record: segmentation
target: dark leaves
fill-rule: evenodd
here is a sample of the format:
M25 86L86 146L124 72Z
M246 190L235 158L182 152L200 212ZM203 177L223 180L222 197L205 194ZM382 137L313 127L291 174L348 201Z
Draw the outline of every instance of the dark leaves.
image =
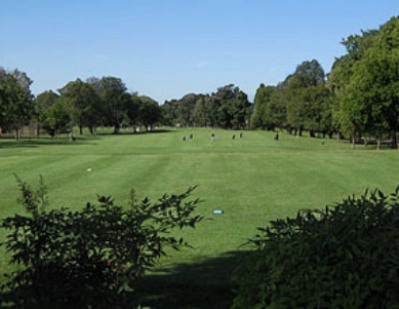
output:
M351 196L334 206L328 206L323 210L302 210L293 218L272 221L268 228L258 228L258 235L249 241L257 248L236 271L235 280L239 286L234 308L372 308L395 308L399 306L399 276L399 204L398 188L394 193L387 196L378 190L370 191L359 197Z
M170 247L176 250L190 246L182 239L177 239L168 235L173 228L195 227L203 218L193 213L200 200L187 200L196 187L191 187L184 193L170 196L165 195L154 205L146 198L140 203L135 202L135 192L131 193L132 200L128 207L118 206L110 196L102 196L98 198L99 205L88 203L81 211L73 211L65 208L45 210L47 203L45 186L41 178L39 189L34 193L24 181L17 178L23 198L21 202L29 212L28 216L17 215L3 219L1 227L10 232L2 245L11 253L11 262L24 265L25 269L10 275L10 281L1 287L6 304L13 304L22 308L39 306L57 308L68 308L72 302L75 309L90 306L97 308L111 308L125 299L121 294L133 292L136 283L143 275L146 269L151 268L159 257L165 254L165 247Z

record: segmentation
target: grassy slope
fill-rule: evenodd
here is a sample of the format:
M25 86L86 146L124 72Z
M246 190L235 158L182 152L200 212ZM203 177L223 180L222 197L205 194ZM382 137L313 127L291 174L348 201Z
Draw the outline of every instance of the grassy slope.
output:
M117 201L127 200L130 188L134 187L140 197L158 198L164 193L176 193L184 191L189 185L199 185L194 195L205 200L197 211L210 219L203 222L195 231L180 231L195 248L172 254L161 261L161 267L167 269L178 264L178 268L190 267L198 263L198 269L221 262L225 258L229 261L229 253L238 250L240 245L256 232L255 228L266 225L269 220L294 215L300 208L319 208L335 202L352 193L360 194L367 188L378 187L388 192L393 190L399 182L399 152L366 150L362 146L353 151L349 145L328 139L323 146L320 139L298 138L282 134L279 142L274 141L272 133L257 131L244 133L244 139L231 140L233 132L207 129L184 130L180 129L160 133L114 136L110 135L86 136L73 143L68 143L65 139L15 142L0 139L0 196L0 218L21 211L21 207L14 202L19 193L12 173L16 173L23 179L35 186L39 174L43 175L48 185L50 200L53 206L81 207L88 201L95 201L96 194L112 195ZM194 140L182 142L182 137L194 131ZM212 216L212 209L223 209L224 215ZM216 140L211 143L210 132L216 132ZM1 258L0 265L5 268L5 258ZM89 167L94 170L90 173L86 172ZM220 280L214 277L205 280ZM227 276L222 272L220 276Z

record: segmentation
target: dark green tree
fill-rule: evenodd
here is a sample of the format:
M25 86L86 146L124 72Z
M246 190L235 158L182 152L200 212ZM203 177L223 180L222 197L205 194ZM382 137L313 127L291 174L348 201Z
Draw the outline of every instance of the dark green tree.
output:
M140 122L139 107L140 109L141 100L138 94L137 93L133 93L130 97L130 99L127 103L126 108L126 114L128 118L128 124L132 126L133 127L133 131L136 132L137 126L138 126Z
M164 125L173 126L177 125L177 120L176 122L177 116L177 111L176 113L178 101L176 100L170 100L172 101L167 101L162 105L160 106L163 120Z
M200 95L197 100L193 111L193 119L195 126L204 127L214 127L216 124L216 120L213 111L213 103L212 98L208 95Z
M217 125L222 128L229 129L244 129L250 116L251 112L251 105L246 94L233 84L231 84L218 88L217 92L212 95L213 104L217 107L216 112L216 117Z
M151 131L154 129L155 124L162 121L162 113L160 108L157 102L151 98L146 96L141 96L139 97L140 101L140 105L138 111L138 115L140 122L145 128L148 132L148 130Z
M276 126L271 120L272 117L269 106L272 93L277 89L273 86L265 86L264 84L260 84L260 85L256 92L254 102L254 111L252 116L251 123L253 128L272 129Z
M217 92L211 95L205 94L188 94L177 100L166 101L161 107L165 123L169 125L211 127L219 127L227 129L242 129L247 127L252 111L252 106L249 101L247 95L233 84L218 88Z
M75 124L79 127L79 131L82 136L83 133L83 127L88 127L91 134L93 134L96 126L100 124L103 116L102 113L102 107L100 103L100 99L95 90L90 84L86 83L79 79L67 83L63 88L59 89L59 93L69 99L73 108L72 111L72 117Z
M48 132L50 136L54 137L57 134L65 133L69 133L72 129L73 125L72 112L73 114L73 107L71 103L68 98L64 97L60 97L56 99L53 105L48 108L47 113L47 117L42 125L44 129Z
M15 135L18 141L20 138L20 130L23 125L28 125L34 114L33 98L29 87L32 82L25 73L15 70L9 73L4 70L1 70L0 75L0 127L4 130L15 130L16 134Z
M36 96L33 103L34 103L35 113L36 126L37 134L38 136L40 133L40 129L43 128L43 125L48 122L49 114L48 114L50 107L52 107L57 99L59 98L59 95L50 90L49 91L45 91Z
M187 127L191 127L194 126L193 118L194 108L199 96L195 94L191 93L182 97L178 102L176 110L176 122L181 126Z
M386 137L391 139L392 148L397 148L397 132L399 128L398 118L399 114L399 99L398 90L399 78L397 72L399 68L397 61L399 50L399 43L397 39L399 31L399 17L395 17L376 30L364 31L359 35L352 35L342 42L347 50L347 54L338 59L334 64L330 80L338 102L335 114L335 122L339 124L340 128L352 136L352 142L359 141L361 137L374 136L377 140Z
M329 92L325 80L325 73L321 66L317 60L305 61L298 66L294 74L288 76L283 85L286 102L287 118L287 125L295 130L299 136L303 130L309 130L310 136L314 136L316 130L319 132L325 132L328 128L322 126L322 115L326 116L332 109L330 105Z
M334 62L332 70L329 76L329 84L335 99L333 118L336 130L346 135L350 135L353 142L358 142L363 134L367 131L367 113L362 105L353 100L353 96L347 88L354 72L354 66L363 56L366 49L370 47L377 32L373 30L365 32L363 31L361 35L352 35L342 42L347 51L347 54L339 58Z
M282 129L287 127L287 106L285 90L280 83L270 95L270 102L265 106L264 113L264 122L267 127L276 127Z
M392 19L381 27L377 36L373 37L373 44L367 48L362 58L354 64L352 77L346 88L347 92L347 97L350 97L352 104L356 105L366 114L365 125L367 131L375 135L379 140L384 133L390 137L392 142L391 145L393 149L398 147L396 135L399 129L399 64L397 60L399 56L399 17Z
M113 126L114 130L114 134L118 134L120 131L121 124L126 114L126 107L130 100L130 95L126 92L127 88L121 79L116 77L104 77L94 83L94 88L99 95L102 101L104 108L104 112L106 117L105 121L105 125Z

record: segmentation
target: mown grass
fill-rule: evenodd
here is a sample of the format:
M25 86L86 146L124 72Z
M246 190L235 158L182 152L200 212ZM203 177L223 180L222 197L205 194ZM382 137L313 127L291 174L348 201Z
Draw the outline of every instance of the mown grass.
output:
M188 308L191 299L192 308L200 308L207 297L213 297L216 309L226 307L226 294L231 296L229 274L242 250L249 249L240 245L257 232L255 227L266 226L270 220L294 215L301 208L320 208L327 204L331 204L353 193L360 194L367 188L379 188L387 192L391 191L399 184L399 152L360 147L353 149L347 143L327 139L324 145L320 139L300 138L282 134L279 141L274 141L274 133L261 131L245 131L242 141L238 136L239 132L205 129L171 129L145 134L124 134L118 135L104 134L78 136L77 142L69 143L66 137L31 139L18 141L0 139L0 218L24 211L15 201L19 194L13 173L35 186L39 175L43 176L47 184L52 207L64 206L77 209L83 207L87 201L95 201L97 194L114 196L115 200L124 203L128 198L130 188L135 188L139 198L146 196L155 199L166 193L178 193L193 185L198 185L194 195L204 200L197 212L208 218L194 230L178 231L194 248L171 253L160 261L158 272L147 278L142 287L143 291L150 294L146 302L158 308L179 308L178 295L181 287L187 289L190 281L194 294L181 293L180 308ZM0 254L1 269L7 270L7 256ZM211 213L216 208L224 211L223 215L216 216ZM195 135L193 140L182 141L183 135L187 138L191 132ZM210 136L213 131L216 135L216 140L212 142ZM220 294L220 303L215 299Z

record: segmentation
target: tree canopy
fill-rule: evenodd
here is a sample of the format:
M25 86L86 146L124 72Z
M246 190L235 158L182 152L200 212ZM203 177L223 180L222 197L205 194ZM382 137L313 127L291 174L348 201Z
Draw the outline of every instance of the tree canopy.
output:
M394 17L377 30L364 31L359 35L348 37L343 43L347 50L347 54L337 59L331 73L331 82L339 101L337 117L340 128L353 136L353 140L358 140L363 137L390 138L392 147L397 149L397 134L399 127L399 64L397 60L399 56L399 17Z
M1 68L0 69L0 128L7 130L16 130L16 138L19 139L19 132L22 126L29 123L34 111L33 105L32 103L33 97L30 90L30 86L32 82L26 74L26 73L16 70L8 72Z
M187 94L178 100L166 101L162 108L165 119L168 125L188 126L211 127L218 127L226 129L242 129L246 127L250 117L251 111L251 105L246 94L238 87L232 84L217 88L217 92L210 94Z
M266 86L262 83L256 93L254 111L252 122L253 128L273 129L277 128L286 129L290 132L296 133L300 135L303 130L309 131L312 137L316 133L331 134L333 130L331 123L331 105L330 92L326 84L326 77L323 68L317 60L314 59L310 61L305 61L298 65L294 73L288 75L286 79L277 86Z

